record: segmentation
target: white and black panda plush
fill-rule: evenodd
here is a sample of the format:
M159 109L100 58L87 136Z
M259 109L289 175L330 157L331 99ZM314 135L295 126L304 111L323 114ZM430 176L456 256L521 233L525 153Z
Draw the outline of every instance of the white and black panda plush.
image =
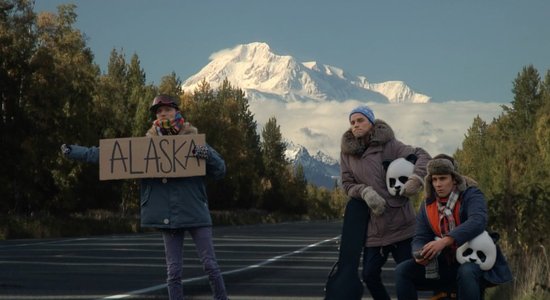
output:
M468 262L474 263L480 265L480 268L485 271L491 269L494 265L496 261L497 255L497 250L493 239L486 230L473 239L465 243L458 248L456 252L456 257L457 261L461 264Z
M386 183L388 191L392 196L399 196L402 189L405 183L408 179L413 173L414 168L417 158L415 154L411 154L405 158L398 158L392 161L384 161L383 164L386 171Z

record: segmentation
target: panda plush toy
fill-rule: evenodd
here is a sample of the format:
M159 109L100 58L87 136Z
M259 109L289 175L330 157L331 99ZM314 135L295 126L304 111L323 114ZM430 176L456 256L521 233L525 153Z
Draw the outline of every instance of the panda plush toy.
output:
M400 193L409 177L413 174L414 167L417 159L416 155L412 154L404 158L398 158L392 161L384 161L383 163L386 170L386 184L388 192L393 196L399 196Z
M459 263L463 264L466 262L471 262L480 265L481 270L487 271L491 269L494 265L496 261L497 255L497 250L492 237L488 233L486 230L476 237L460 246L456 252L456 258Z

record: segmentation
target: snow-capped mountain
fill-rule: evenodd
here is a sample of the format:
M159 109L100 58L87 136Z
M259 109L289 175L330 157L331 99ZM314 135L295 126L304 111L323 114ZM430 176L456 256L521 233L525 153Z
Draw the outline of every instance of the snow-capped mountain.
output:
M264 99L279 100L284 102L303 101L343 101L351 99L367 102L394 103L426 103L430 101L430 97L413 91L403 81L390 81L379 83L370 83L365 76L354 76L347 74L343 69L315 62L298 62L291 56L283 56L273 53L266 43L255 42L254 43L238 45L232 49L223 50L213 54L210 63L197 73L185 80L182 86L185 91L194 91L204 79L215 89L227 78L232 85L241 88L251 101Z
M320 151L312 157L306 148L300 145L296 145L288 141L285 156L296 168L299 164L303 166L306 180L310 183L320 187L325 187L328 189L334 188L339 179L340 167L338 161Z

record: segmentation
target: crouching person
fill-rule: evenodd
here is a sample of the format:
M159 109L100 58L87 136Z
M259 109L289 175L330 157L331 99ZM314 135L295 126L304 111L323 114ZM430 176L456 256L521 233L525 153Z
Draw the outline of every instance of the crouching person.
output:
M489 268L468 260L460 264L456 256L457 248L479 236L486 230L488 217L485 197L472 180L458 173L456 163L452 157L441 153L427 163L427 175L425 179L426 198L417 216L415 236L412 241L413 258L400 263L395 269L396 287L398 299L408 300L418 299L417 290L429 290L438 291L456 288L458 299L476 300L482 298L485 287L507 282L511 280L512 276L508 266L499 249L495 246L494 257L494 265Z

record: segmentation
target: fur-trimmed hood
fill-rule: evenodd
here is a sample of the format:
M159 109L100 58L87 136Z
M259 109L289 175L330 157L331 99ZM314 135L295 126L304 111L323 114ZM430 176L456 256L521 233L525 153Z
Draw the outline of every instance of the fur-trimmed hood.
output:
M198 134L198 129L190 124L189 122L185 122L178 135L194 134ZM149 128L146 134L146 136L158 136L155 126L154 125L150 128Z
M460 193L464 192L468 187L473 186L477 186L477 182L473 179L469 177L462 175L458 172L458 163L451 157L447 155L443 154L439 154L429 161L426 167L427 171L427 174L424 179L424 183L425 193L426 199L434 199L435 197L434 189L432 183L432 175L452 175L453 179L456 181L457 189Z
M341 151L343 154L359 156L371 145L376 146L385 144L395 137L394 133L392 129L384 120L376 119L372 129L365 138L356 138L352 132L349 128L343 135L341 141Z

